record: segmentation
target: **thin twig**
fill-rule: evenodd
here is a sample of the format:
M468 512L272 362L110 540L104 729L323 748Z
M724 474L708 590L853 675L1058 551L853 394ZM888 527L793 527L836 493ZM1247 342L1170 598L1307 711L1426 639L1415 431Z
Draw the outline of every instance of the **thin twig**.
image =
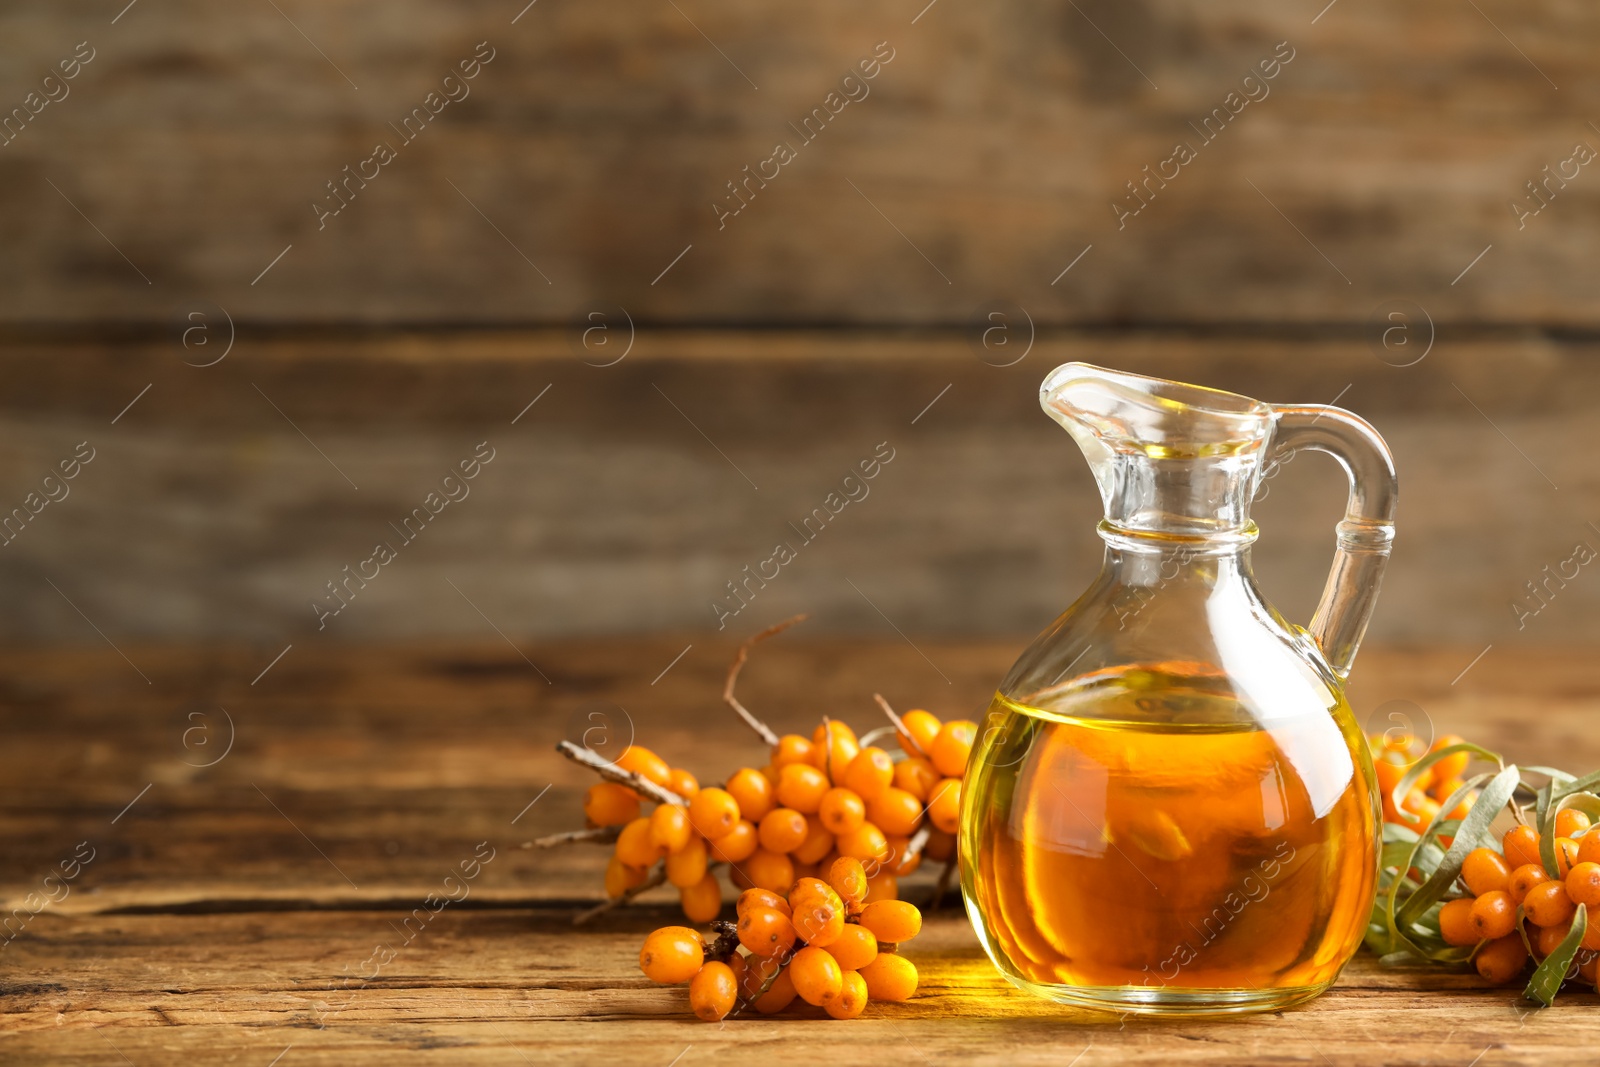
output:
M686 801L677 794L651 782L638 773L621 769L592 750L564 740L557 744L556 749L569 759L593 770L606 779L628 787L656 802L664 804L685 805Z
M728 672L722 697L768 746L776 746L779 742L779 737L772 729L755 716L738 701L734 694L735 683L752 647L757 643L780 632L807 618L807 614L798 614L763 630L750 638L741 645Z
M946 862L945 866L939 877L928 909L929 913L935 912L943 899L948 889L951 878L957 864L957 856L953 854Z
M904 861L920 854L931 836L932 827L925 822L909 839L904 855L897 860L897 867L902 865Z
M543 849L567 844L585 842L600 844L610 844L615 842L620 834L621 826L610 826L562 832L542 837L528 843L528 847Z
M898 735L904 740L908 742L910 747L915 750L916 754L925 758L927 754L905 726L903 720L899 717L881 694L874 693L873 697L895 728Z
M573 920L573 926L584 925L590 920L610 910L628 903L641 894L661 885L666 881L665 865L658 865L644 882L623 892L619 897L611 898L576 915Z

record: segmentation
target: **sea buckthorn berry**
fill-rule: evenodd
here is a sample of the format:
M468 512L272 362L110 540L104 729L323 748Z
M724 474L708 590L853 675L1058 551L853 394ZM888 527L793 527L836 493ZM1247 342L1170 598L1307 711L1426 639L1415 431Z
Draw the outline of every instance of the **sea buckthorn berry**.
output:
M827 873L827 882L843 901L859 903L864 900L867 890L867 877L862 864L858 859L850 857L840 857L832 863Z
M736 913L741 920L750 909L757 907L765 907L777 910L787 916L791 914L790 905L785 897L770 890L759 888L752 888L743 892L736 901Z
M757 849L742 865L754 887L767 889L780 894L786 894L792 885L795 877L793 862L786 854L776 853L763 849Z
M1493 891L1476 898L1472 905L1469 918L1480 939L1491 940L1508 936L1516 927L1516 908L1505 891Z
M816 877L820 870L819 865L815 864L806 864L795 861L794 866L795 877L797 880L803 877ZM791 861L794 857L791 853Z
M845 971L858 970L871 962L879 953L877 938L867 928L856 923L846 923L838 937L826 947Z
M923 811L923 802L911 793L891 786L867 807L867 818L886 833L905 837L915 832L920 824Z
M1578 839L1579 851L1577 858L1577 862L1600 862L1600 830L1591 830Z
M802 898L808 895L818 893L830 888L824 880L814 877L798 878L788 894L792 906L797 898Z
M947 833L954 834L959 826L961 779L955 778L946 778L935 786L928 800L928 816L936 828Z
M866 820L865 807L862 798L850 789L835 787L824 793L817 814L825 828L835 835L853 832Z
M700 1019L710 1022L719 1021L728 1015L737 999L738 985L734 970L729 964L717 961L709 961L704 964L699 972L691 979L689 993L691 1008Z
M944 724L934 742L929 757L935 768L945 777L959 777L964 773L978 725L970 720L952 720Z
M1446 782L1461 778L1470 762L1471 754L1467 752L1459 752L1440 759L1432 765L1434 782ZM1430 747L1429 752L1438 752L1455 745L1464 744L1464 738L1453 734L1445 734L1438 737ZM1448 796L1448 792L1441 795Z
M812 764L822 770L833 780L840 780L850 764L859 753L860 747L854 732L844 722L831 721L819 726L813 736ZM830 733L824 734L825 727Z
M651 818L641 817L633 820L622 829L615 846L615 855L623 863L636 868L649 868L664 856L665 850L654 844L651 835Z
M898 898L898 878L887 870L868 877L868 892L864 902L869 904L882 900L894 900Z
M1600 905L1600 864L1591 861L1575 864L1568 873L1565 883L1569 898L1576 904L1582 904L1589 908L1592 915L1596 905ZM1600 915L1589 922L1591 926L1600 927Z
M1476 896L1495 890L1507 890L1510 870L1504 857L1493 849L1481 847L1470 851L1463 861L1460 877L1470 892Z
M1538 834L1533 828L1525 825L1518 825L1505 832L1502 843L1504 856L1512 870L1528 863L1542 864Z
M1529 920L1539 926L1565 926L1572 921L1576 906L1568 895L1564 882L1551 880L1532 887L1525 896L1522 907Z
M1489 942L1478 951L1474 958L1474 963L1480 975L1486 980L1494 984L1505 984L1516 978L1527 961L1527 951L1520 935L1511 934Z
M643 883L647 877L647 872L643 869L629 867L613 856L608 863L604 881L605 890L608 897L614 899L623 896L626 891Z
M888 854L884 867L898 877L905 877L915 872L920 866L922 855L921 851L913 853L909 850L910 838L903 836L886 836Z
M841 783L856 793L864 801L869 801L878 795L892 783L895 766L889 754L884 750L875 746L869 746L862 749L846 768Z
M769 762L760 769L760 773L775 789L780 776L780 768L775 764Z
M1523 903L1528 891L1535 886L1550 879L1541 863L1530 863L1517 867L1509 876L1506 888L1514 903L1519 906Z
M906 792L917 798L919 802L925 801L930 790L942 777L929 760L919 757L911 757L895 764L892 786Z
M728 791L715 787L704 788L690 800L688 810L690 821L694 829L706 838L714 840L728 834L740 821L741 813L738 803Z
M732 864L740 864L753 855L759 846L757 831L753 824L746 820L740 820L728 834L708 842L710 854L715 859Z
M1558 948L1569 932L1569 927L1536 927L1532 931L1533 935L1532 939L1535 954L1541 959L1548 956Z
M682 797L687 801L699 792L700 786L694 775L685 769L679 768L671 768L668 789Z
M869 929L879 941L897 943L909 940L920 932L922 921L921 913L913 904L899 900L885 900L867 904L860 917L859 924Z
M772 765L779 770L785 766L798 763L809 764L813 748L812 742L805 737L795 734L789 734L781 737L772 754Z
M1558 811L1555 818L1554 828L1555 834L1558 838L1578 838L1590 828L1591 821L1588 815L1576 809L1569 808Z
M773 853L788 853L804 842L808 833L806 816L790 808L775 808L760 820L758 831L761 847Z
M734 885L736 891L742 892L755 887L741 868L736 864L730 864L728 873L730 882Z
M1600 950L1600 916L1595 922L1586 922L1585 929L1580 942L1580 949L1590 951Z
M728 779L725 789L736 800L742 817L758 823L775 807L774 786L760 771L744 767Z
M671 776L671 768L666 762L649 749L631 744L615 761L615 765L620 769L636 773L653 783L664 788L670 788Z
M872 962L859 970L861 977L865 980L869 996L874 1000L896 1002L906 1001L916 992L918 977L916 968L910 961L896 954L880 952Z
M693 832L688 816L686 808L676 805L664 804L657 807L650 817L650 841L657 847L669 853L677 851L687 844Z
M722 904L721 888L715 874L708 873L697 883L691 886L680 888L680 905L686 917L697 923L708 923L720 916Z
M1401 805L1402 815L1402 822L1419 831L1431 824L1440 812L1440 805L1420 787L1414 787L1407 795Z
M831 889L824 887L826 896L820 893L809 895L800 901L794 912L793 921L799 938L818 948L829 947L839 938L845 926L845 904Z
M667 855L665 866L668 882L681 889L697 884L705 877L709 860L708 847L704 839L694 834L682 848Z
M1592 984L1595 984L1600 973L1600 951L1592 950L1582 950L1577 955L1576 959L1579 975Z
M836 837L835 845L841 856L848 856L862 861L873 860L881 860L887 856L887 841L882 831L871 822L866 822L850 833Z
M1564 879L1578 860L1579 848L1578 844L1570 838L1561 837L1556 840L1554 848L1558 866L1557 877Z
M831 786L828 778L821 770L808 764L792 763L782 766L776 792L777 802L805 814L814 814L819 810L822 797Z
M1375 757L1374 766L1381 794L1389 799L1409 768L1409 764L1403 755L1391 750L1385 750Z
M807 834L805 840L791 852L792 856L798 863L808 864L820 862L834 848L834 835L827 830L817 815L805 815Z
M956 846L956 839L955 835L935 829L931 832L922 852L929 858L935 861L946 861L955 854Z
M704 961L704 947L699 935L692 929L680 926L671 926L658 929L648 936L640 952L640 968L647 977L658 984L678 984L690 980L701 968Z
M864 979L855 971L846 969L842 973L841 990L837 996L823 1006L830 1017L843 1020L858 1018L865 1009L869 996Z
M905 728L905 733L897 732L897 737L902 748L908 756L916 757L929 755L933 744L941 729L942 723L938 718L925 710L915 709L907 712L900 718Z
M796 998L797 992L788 968L786 967L777 974L767 992L754 1000L753 1005L757 1012L763 1014L774 1014L789 1006Z
M632 790L614 782L600 782L591 786L586 793L583 809L587 819L597 826L624 825L640 815L640 797Z
M1444 814L1445 819L1464 820L1470 812L1478 797L1478 791L1473 790L1463 797L1454 808ZM1441 790L1438 794L1441 804L1454 794L1461 784L1459 780L1450 784L1450 788L1446 790ZM1444 847L1449 848L1448 843L1444 843Z
M823 1006L837 997L842 989L842 970L835 959L824 948L808 946L796 952L787 969L801 998L813 1006Z
M1465 946L1477 944L1481 938L1471 920L1470 913L1474 901L1470 898L1460 898L1446 903L1441 909L1439 916L1440 934L1447 944L1454 946Z
M740 918L737 925L738 938L745 948L759 956L771 956L788 952L795 942L796 932L788 915L772 907L752 907Z

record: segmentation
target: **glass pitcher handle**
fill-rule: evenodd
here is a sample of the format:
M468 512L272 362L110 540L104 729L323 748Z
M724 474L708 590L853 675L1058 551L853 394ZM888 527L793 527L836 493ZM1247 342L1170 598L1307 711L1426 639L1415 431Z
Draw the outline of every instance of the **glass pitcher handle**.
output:
M1339 677L1347 677L1372 613L1393 541L1398 488L1392 455L1380 435L1369 423L1349 411L1327 405L1273 406L1276 426L1273 460L1304 450L1326 452L1340 464L1349 479L1349 500L1344 518L1337 526L1337 553L1321 598L1308 630Z

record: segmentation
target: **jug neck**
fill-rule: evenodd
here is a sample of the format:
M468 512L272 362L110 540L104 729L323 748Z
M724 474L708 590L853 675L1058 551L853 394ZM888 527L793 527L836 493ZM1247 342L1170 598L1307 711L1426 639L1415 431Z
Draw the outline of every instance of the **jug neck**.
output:
M1101 471L1105 516L1099 527L1100 535L1111 545L1133 551L1163 551L1190 545L1194 552L1208 555L1236 550L1253 542L1259 533L1248 512L1258 479L1259 449L1253 448L1223 455L1159 457L1137 452L1117 452L1103 459L1108 470Z

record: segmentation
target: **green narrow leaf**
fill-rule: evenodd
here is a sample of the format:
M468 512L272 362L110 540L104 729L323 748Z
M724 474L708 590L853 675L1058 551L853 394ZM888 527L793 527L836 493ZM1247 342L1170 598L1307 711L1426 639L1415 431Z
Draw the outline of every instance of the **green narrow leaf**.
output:
M1505 806L1520 781L1520 772L1514 763L1497 773L1484 789L1456 833L1450 847L1426 880L1395 914L1396 927L1403 929L1418 919L1426 909L1441 898L1459 876L1464 859L1476 847L1491 823ZM1440 820L1437 816L1422 834L1408 866L1414 865L1417 852L1437 835ZM1471 784L1464 786L1441 807L1441 812L1453 809L1471 788ZM1471 782L1475 783L1487 776L1476 776Z
M1560 944L1538 967L1524 991L1524 996L1546 1007L1551 1005L1561 985L1567 976L1586 930L1586 906L1579 904L1571 928Z
M1537 819L1535 828L1539 836L1539 841L1541 861L1548 876L1553 879L1559 878L1559 867L1555 853L1554 821L1560 805L1554 802L1554 782L1549 782L1539 790L1537 801Z
M1525 773L1531 773L1544 776L1553 781L1565 783L1576 781L1575 776L1558 769L1540 766L1527 766L1523 768Z
M1474 744L1463 742L1428 753L1412 764L1393 790L1390 798L1395 808L1399 811L1402 800L1420 778L1421 774L1443 759L1465 752L1477 755L1502 767L1504 763L1498 754Z
M1600 770L1580 778L1567 777L1557 785L1555 778L1548 784L1554 787L1554 799L1559 799L1570 794L1580 792L1594 792L1596 786L1600 784Z

